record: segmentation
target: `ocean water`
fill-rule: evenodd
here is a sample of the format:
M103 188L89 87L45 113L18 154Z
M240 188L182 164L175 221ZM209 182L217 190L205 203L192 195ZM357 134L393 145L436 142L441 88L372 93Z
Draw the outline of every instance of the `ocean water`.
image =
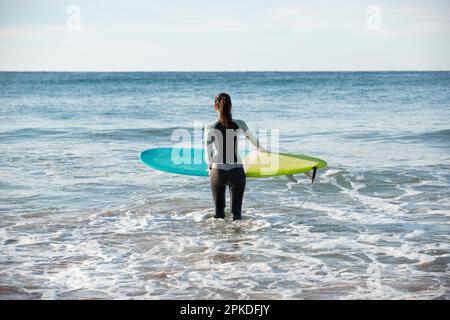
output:
M379 299L450 299L450 72L310 73L268 73L0 73L0 299ZM215 119L212 103L215 93L229 92L233 100L233 116L246 121L253 130L280 129L280 150L311 155L327 160L329 167L320 171L313 187L304 176L295 184L282 177L248 180L242 221L220 220L212 219L213 205L208 179L170 174L152 170L139 163L139 153L148 148L172 145L171 134L176 127L192 130L195 120L205 124Z

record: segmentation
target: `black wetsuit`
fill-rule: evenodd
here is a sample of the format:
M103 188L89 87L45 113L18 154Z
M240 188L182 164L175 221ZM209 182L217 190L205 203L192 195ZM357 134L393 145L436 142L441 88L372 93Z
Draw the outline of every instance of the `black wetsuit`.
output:
M206 159L210 170L209 177L210 175L211 188L215 205L215 218L225 218L224 210L225 206L225 193L226 187L228 185L231 199L231 212L233 216L233 220L241 219L242 204L246 183L246 177L242 163L238 153L238 135L243 132L248 139L257 146L259 144L256 138L252 135L244 121L238 120L233 120L230 127L226 129L219 121L209 124L206 128L205 133L206 149L205 147ZM215 155L213 155L213 149L215 149Z

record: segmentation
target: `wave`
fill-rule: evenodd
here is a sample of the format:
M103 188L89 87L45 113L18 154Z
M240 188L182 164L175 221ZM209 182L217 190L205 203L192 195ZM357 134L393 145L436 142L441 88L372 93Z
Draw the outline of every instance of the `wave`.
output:
M6 131L0 133L0 140L5 140L13 138L18 138L16 139L25 138L32 138L40 136L53 136L66 134L67 130L56 129L34 128L20 128L22 129L17 129Z
M84 140L128 140L151 139L157 139L155 140L166 139L169 141L172 134L176 129L185 129L191 131L193 130L190 128L174 127L168 127L164 128L130 128L106 130L89 130L85 128L46 129L40 128L30 128L16 129L0 133L0 141L7 142L7 141L12 142L20 140L46 139L51 138L66 139L71 140L75 139Z
M357 132L346 134L344 136L344 138L352 140L357 140L369 142L370 141L376 142L379 141L384 141L406 143L410 142L414 143L421 142L443 142L450 143L450 129L444 129L435 131L407 134L391 134L384 131Z
M423 133L413 136L415 139L428 141L429 140L437 140L441 141L450 142L450 129L443 129L445 130L441 130Z
M169 140L174 130L180 129L184 129L189 130L188 128L176 127L168 127L166 128L131 128L127 129L107 130L100 130L92 132L88 132L86 137L90 137L95 139L128 140L133 140L143 138L159 139L163 138L167 138Z

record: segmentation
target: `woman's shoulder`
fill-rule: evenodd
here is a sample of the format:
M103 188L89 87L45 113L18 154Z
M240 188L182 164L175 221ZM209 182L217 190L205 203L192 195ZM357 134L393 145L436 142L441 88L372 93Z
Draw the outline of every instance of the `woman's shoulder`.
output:
M205 128L207 129L211 129L215 128L219 121L217 120L212 122L211 122L207 124L206 124Z
M232 118L234 119L232 121L236 123L240 129L243 129L244 131L248 130L248 127L245 121L244 120L236 119Z

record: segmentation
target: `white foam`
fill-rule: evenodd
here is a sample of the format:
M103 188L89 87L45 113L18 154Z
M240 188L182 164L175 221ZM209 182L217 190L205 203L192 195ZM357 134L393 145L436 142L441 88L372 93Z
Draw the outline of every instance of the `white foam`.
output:
M347 194L351 197L361 202L362 204L367 206L376 211L380 211L392 214L396 214L402 212L400 205L392 203L387 200L383 198L371 197L372 196L362 195L357 191L366 186L363 184L357 183L352 181L351 183L353 188L352 190L343 190L342 192Z
M404 237L404 238L409 240L423 237L425 233L423 230L415 230L411 232L406 234Z
M231 222L228 209L226 220L212 218L213 210L209 204L189 211L177 197L163 197L150 204L145 201L139 206L84 213L72 219L55 216L50 220L40 218L23 220L10 228L0 228L0 240L17 239L4 247L0 255L2 261L15 260L12 265L2 269L2 279L31 279L39 284L34 290L49 299L65 297L106 297L115 299L232 298L272 297L283 299L297 299L302 297L325 298L424 298L432 298L441 295L444 287L437 285L444 274L433 272L432 276L420 267L450 253L450 242L430 242L433 221L413 220L413 215L404 221L405 208L394 200L365 196L358 193L365 184L355 181L352 190L339 186L332 172L320 182L338 187L341 192L317 190L310 193L309 189L296 186L289 190L271 190L269 199L257 199L244 209L243 220ZM420 291L397 288L395 279L418 279L425 285ZM430 210L429 214L448 215L448 211L442 208ZM314 194L298 211L298 198L308 198L309 194ZM405 186L403 195L414 195L413 190ZM40 274L32 274L30 270L38 270ZM374 280L368 285L370 274ZM379 269L380 280L375 280ZM48 225L49 220L58 227Z

